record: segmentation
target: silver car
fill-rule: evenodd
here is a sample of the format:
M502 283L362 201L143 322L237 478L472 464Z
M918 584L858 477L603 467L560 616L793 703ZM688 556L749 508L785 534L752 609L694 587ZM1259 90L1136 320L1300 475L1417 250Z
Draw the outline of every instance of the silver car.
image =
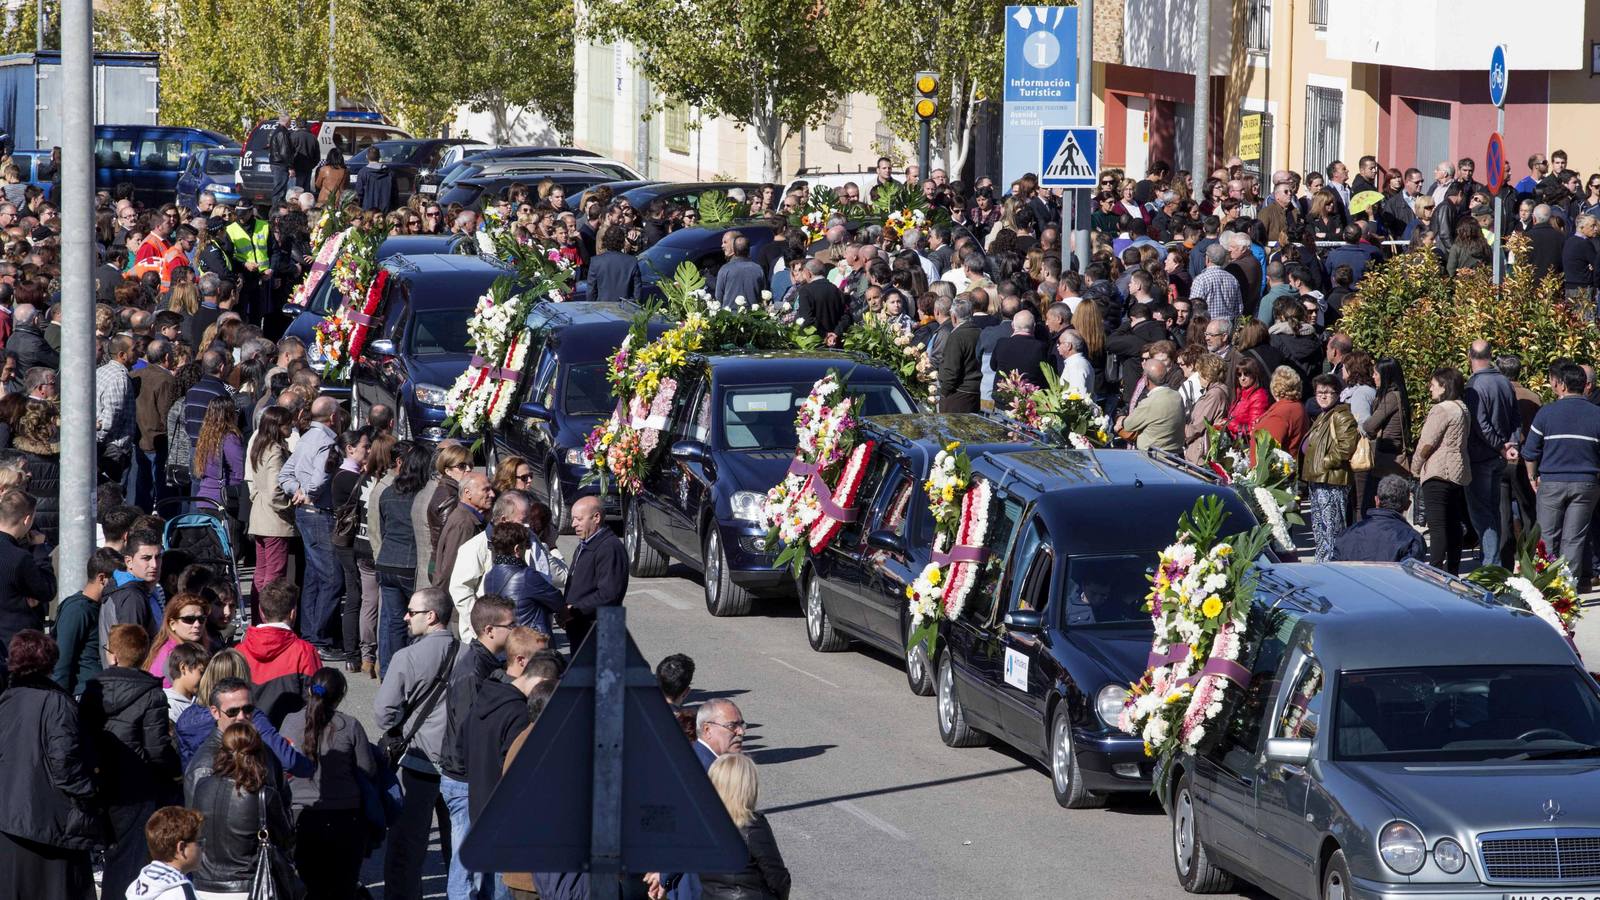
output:
M1265 565L1252 618L1254 632L1262 635L1248 684L1227 723L1214 723L1215 745L1175 760L1158 784L1170 816L1175 872L1185 889L1197 893L1227 890L1237 877L1285 898L1495 898L1499 900L1597 900L1600 896L1600 689L1561 634L1530 613L1493 600L1477 587L1420 564Z

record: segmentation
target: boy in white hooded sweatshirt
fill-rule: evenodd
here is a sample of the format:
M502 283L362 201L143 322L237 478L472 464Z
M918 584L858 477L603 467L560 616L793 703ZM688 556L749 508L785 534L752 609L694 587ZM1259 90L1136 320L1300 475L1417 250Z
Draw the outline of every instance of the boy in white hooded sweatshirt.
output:
M203 817L201 813L179 806L169 806L155 811L146 825L145 834L152 861L144 867L125 893L126 900L195 900L197 894L187 875L199 866L201 851L199 841Z

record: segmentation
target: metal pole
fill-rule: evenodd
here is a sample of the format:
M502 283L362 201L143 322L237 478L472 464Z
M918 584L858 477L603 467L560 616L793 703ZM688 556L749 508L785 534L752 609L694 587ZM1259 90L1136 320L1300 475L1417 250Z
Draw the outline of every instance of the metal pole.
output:
M332 111L338 109L335 75L335 32L336 28L335 5L334 0L329 0L328 21L328 50L327 71L328 75L327 96L327 110Z
M1193 147L1192 169L1194 185L1202 185L1209 171L1210 83L1209 64L1211 53L1211 0L1197 0L1195 20L1195 61Z
M1078 58L1076 115L1078 126L1093 125L1093 58L1094 0L1078 0L1077 47ZM1065 193L1062 200L1064 218L1069 204L1076 207L1075 220L1076 232L1072 233L1080 273L1086 269L1090 257L1089 209L1092 190L1073 190ZM1065 249L1068 232L1063 230L1062 245ZM1069 261L1064 252L1062 263L1065 269Z
M642 69L636 66L635 72L636 80L636 109L639 120L635 148L638 170L643 177L650 177L649 163L651 146L650 136L649 101L650 85Z
M925 118L920 121L919 132L919 168L920 178L926 180L930 175L930 159L931 123ZM915 187L920 189L920 185L908 185L908 187Z
M44 50L44 37L46 12L45 11L45 0L37 0L36 9L36 52Z
M96 261L91 224L94 219L93 114L62 116L61 188L62 254L60 380L60 506L58 574L58 599L63 599L74 591L95 548L94 486L96 481L94 296L92 272ZM92 0L62 0L60 10L62 109L93 111Z
M1497 191L1494 198L1493 247L1493 279L1498 294L1503 275L1502 226L1502 192ZM1496 133L1503 135L1505 114L1503 107L1497 108L1497 122ZM1504 164L1502 160L1502 173L1495 173L1496 180L1503 180L1503 170Z
M623 761L626 642L625 609L618 606L599 609L597 624L590 639L596 642L593 780L589 896L592 900L617 900L622 830L621 815Z

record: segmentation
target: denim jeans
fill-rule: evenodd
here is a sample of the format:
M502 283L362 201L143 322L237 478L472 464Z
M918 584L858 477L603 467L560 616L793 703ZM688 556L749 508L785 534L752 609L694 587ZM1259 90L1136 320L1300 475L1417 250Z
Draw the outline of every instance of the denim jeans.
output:
M303 637L317 648L324 658L332 658L333 640L329 630L337 614L339 599L343 589L343 575L331 541L332 515L329 511L306 506L296 507L295 520L304 550L305 564L305 578L300 601L300 629Z
M409 635L404 613L414 588L414 579L408 575L402 575L390 569L378 569L377 576L380 596L377 657L380 679L386 671L388 664L395 654L408 643Z
M1501 481L1505 468L1505 462L1497 457L1486 461L1471 463L1471 480L1465 487L1465 496L1469 522L1479 536L1481 549L1481 565L1499 565L1501 544L1505 534L1501 531L1500 496Z
M470 824L467 783L443 775L440 784L440 792L449 810L451 826L451 856L447 878L447 897L451 900L474 900L477 877L463 866L459 857L460 848Z

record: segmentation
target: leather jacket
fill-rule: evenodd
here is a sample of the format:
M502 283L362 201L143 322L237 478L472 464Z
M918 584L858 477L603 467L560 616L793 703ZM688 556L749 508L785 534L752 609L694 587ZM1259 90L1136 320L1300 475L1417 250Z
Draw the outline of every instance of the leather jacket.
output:
M271 842L286 854L293 850L293 833L283 795L269 782L258 792L240 793L231 778L209 776L202 780L195 790L190 806L203 814L201 861L191 879L198 890L221 893L249 891L259 850L260 802L265 800L268 831Z
M750 858L744 870L734 873L701 873L702 897L706 900L787 900L790 890L791 876L785 865L769 823L761 813L753 813L752 821L740 830L749 850Z

